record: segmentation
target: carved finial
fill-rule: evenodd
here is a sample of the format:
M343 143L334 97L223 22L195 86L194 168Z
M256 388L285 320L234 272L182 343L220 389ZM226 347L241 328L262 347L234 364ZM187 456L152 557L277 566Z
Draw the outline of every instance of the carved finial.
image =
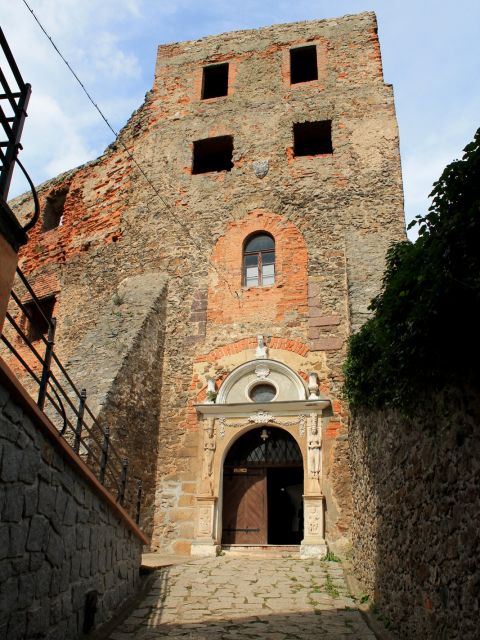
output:
M211 377L207 377L207 388L205 404L214 404L216 399L217 393L215 386L215 379Z
M316 372L309 372L308 382L309 400L318 400L319 398L318 392L319 392L318 378Z

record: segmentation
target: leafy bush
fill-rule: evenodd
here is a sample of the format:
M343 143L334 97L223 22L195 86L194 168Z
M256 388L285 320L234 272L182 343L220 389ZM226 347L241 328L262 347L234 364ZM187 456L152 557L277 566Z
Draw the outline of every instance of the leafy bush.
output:
M465 148L463 157L447 166L439 179L433 186L432 203L426 216L418 216L410 226L418 225L419 236L415 244L405 241L392 246L387 255L387 264L381 293L371 303L372 317L350 341L345 368L345 394L352 406L377 407L389 406L408 407L419 393L439 389L450 384L479 383L480 330L480 128L471 143Z

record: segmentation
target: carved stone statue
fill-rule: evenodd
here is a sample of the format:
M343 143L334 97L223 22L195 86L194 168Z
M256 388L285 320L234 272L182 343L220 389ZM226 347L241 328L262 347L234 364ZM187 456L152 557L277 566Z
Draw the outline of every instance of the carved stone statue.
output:
M202 477L205 479L209 479L213 473L213 467L216 445L214 423L215 419L211 417L208 418L207 426L204 431L204 447L203 468Z
M310 423L308 431L308 477L310 478L319 479L321 471L321 452L322 438L321 431L318 426L318 415L313 413L310 416Z
M266 358L267 356L267 347L265 343L264 336L262 335L257 335L257 346L255 356L258 358Z

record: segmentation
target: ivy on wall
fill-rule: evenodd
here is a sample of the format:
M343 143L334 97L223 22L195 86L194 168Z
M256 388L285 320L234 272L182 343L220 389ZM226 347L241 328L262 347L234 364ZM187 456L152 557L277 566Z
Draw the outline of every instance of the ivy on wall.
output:
M374 408L397 406L407 411L414 408L416 399L422 393L439 389L450 384L470 383L478 386L480 381L480 128L472 141L465 149L462 159L449 164L433 187L432 202L427 215L417 217L408 228L417 225L419 237L415 243L405 241L392 246L387 255L387 264L381 293L371 302L372 317L350 340L345 369L345 394L352 406Z

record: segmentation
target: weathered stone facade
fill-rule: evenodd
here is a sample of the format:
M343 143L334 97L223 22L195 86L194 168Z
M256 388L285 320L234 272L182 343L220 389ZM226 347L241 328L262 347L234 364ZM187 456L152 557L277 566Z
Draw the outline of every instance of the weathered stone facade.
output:
M57 350L61 358L76 365L78 386L86 385L92 403L111 424L114 439L130 458L131 466L147 487L144 519L154 547L188 553L195 537L203 460L203 422L194 406L205 402L209 376L218 390L234 368L256 357L257 336L264 336L270 359L289 365L304 385L306 402L309 372L317 374L321 397L330 400L321 423L323 435L321 493L325 500L326 539L348 537L351 515L347 411L339 396L346 337L363 321L370 298L379 290L387 245L404 237L403 204L398 141L392 87L384 84L375 15L368 13L331 20L298 23L227 34L159 47L154 86L113 145L99 159L40 186L40 201L68 187L61 226L47 231L36 228L20 262L25 272L45 290L54 277L56 282ZM246 287L241 258L245 240L256 232L267 232L275 241L275 282L269 287ZM193 142L218 136L233 137L232 170L192 173ZM295 123L331 121L333 152L304 155L295 154L292 129ZM317 79L291 84L289 49L303 45L316 46ZM202 100L202 75L205 65L229 63L227 95ZM219 477L215 478L217 518L221 511L221 463L216 452ZM26 216L30 202L21 197L12 204ZM148 176L149 184L131 159L130 152ZM96 383L95 364L101 366L101 384ZM121 292L132 283L130 300ZM132 320L129 304L138 304Z
M95 489L71 458L64 456L65 451L45 429L28 414L23 403L1 384L0 389L0 587L0 637L10 640L36 638L67 639L80 637L85 623L86 602L89 592L97 592L93 622L96 626L108 620L116 609L138 586L142 542L99 491Z
M479 534L478 529L480 466L480 448L477 435L480 413L478 393L473 390L452 389L436 396L412 400L415 404L414 417L406 418L399 411L360 412L353 416L350 432L352 459L353 513L352 530L355 571L362 581L368 594L373 597L383 617L389 621L398 638L415 640L420 637L438 640L446 638L473 639L478 637L479 595L480 576L478 561Z

